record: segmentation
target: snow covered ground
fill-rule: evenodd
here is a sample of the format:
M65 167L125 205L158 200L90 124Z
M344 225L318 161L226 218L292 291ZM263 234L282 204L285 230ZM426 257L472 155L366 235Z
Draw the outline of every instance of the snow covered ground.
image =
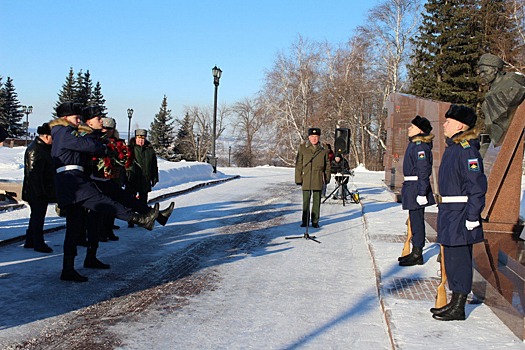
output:
M384 173L356 169L353 180L363 200L360 205L331 200L322 205L321 229L308 229L320 242L285 238L305 233L300 227L301 193L293 181L293 169L272 167L244 168L220 168L215 175L208 164L186 162L176 163L160 162L161 180L150 197L156 197L191 188L195 190L160 201L162 209L175 199L176 208L166 227L157 226L151 232L138 228L130 229L120 220L119 241L102 243L98 254L101 260L112 265L110 270L92 270L81 267L86 248L80 248L76 266L79 272L89 277L89 282L81 284L59 281L64 230L47 234L45 239L55 252L46 255L23 248L21 242L0 247L0 349L69 349L76 348L113 349L420 349L424 347L435 349L522 349L525 345L483 304L468 304L466 322L441 322L433 320L429 311L434 302L428 296L418 299L388 292L388 288L401 280L428 281L438 277L437 244L429 243L425 248L425 265L402 268L396 262L404 244L395 238L404 235L406 215L383 183ZM0 148L0 179L21 180L24 148ZM0 240L23 235L27 224L28 208L0 213ZM65 224L50 206L45 227ZM197 188L207 182L231 178L235 174L241 178Z

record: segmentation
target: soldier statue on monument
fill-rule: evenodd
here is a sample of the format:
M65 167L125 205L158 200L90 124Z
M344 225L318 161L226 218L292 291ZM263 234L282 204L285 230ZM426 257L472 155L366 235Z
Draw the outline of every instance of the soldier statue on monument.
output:
M481 79L482 85L488 85L489 89L486 94L481 109L485 122L486 131L488 134L492 143L495 147L500 146L503 140L516 108L521 104L525 97L525 76L517 72L503 72L503 68L505 63L502 59L495 55L488 53L482 55L478 63L478 73ZM487 150L485 149L482 154Z

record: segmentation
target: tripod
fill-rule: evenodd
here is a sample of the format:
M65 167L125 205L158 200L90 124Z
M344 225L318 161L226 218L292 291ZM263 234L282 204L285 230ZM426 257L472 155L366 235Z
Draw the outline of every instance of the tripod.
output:
M345 206L347 199L346 201L347 194L352 201L356 204L358 204L360 200L359 198L359 194L357 189L353 192L350 191L346 185L349 183L349 179L354 175L352 173L344 174L339 173L334 175L336 182L336 186L334 190L322 201L323 205L328 199L332 197L332 195L342 187L344 189L342 197L343 202L343 206Z
M308 230L310 223L310 214L311 216L310 204L309 204L307 210L306 219L306 232L301 236L289 236L284 238L287 239L298 239L303 238L307 240L311 240L315 242L320 244L321 242L316 239L316 236L310 236L308 232ZM310 187L308 195L309 197L309 201L307 202L311 203L310 202L311 199L313 203L313 198L312 193L313 195L312 186L312 173L313 169L312 164L313 159L320 153L321 149L319 149L312 157L308 162L306 165L310 164ZM304 170L304 165L303 168ZM304 202L304 197L303 200Z

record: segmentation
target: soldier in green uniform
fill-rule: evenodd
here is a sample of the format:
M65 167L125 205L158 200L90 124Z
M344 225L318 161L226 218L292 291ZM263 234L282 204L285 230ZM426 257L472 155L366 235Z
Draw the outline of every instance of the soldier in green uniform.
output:
M310 128L308 131L308 141L300 145L296 158L295 173L295 183L302 186L303 193L302 228L308 225L310 210L310 198L313 197L313 203L311 213L311 217L312 227L319 228L321 193L324 184L328 184L330 180L331 167L327 151L320 142L321 130L318 128Z

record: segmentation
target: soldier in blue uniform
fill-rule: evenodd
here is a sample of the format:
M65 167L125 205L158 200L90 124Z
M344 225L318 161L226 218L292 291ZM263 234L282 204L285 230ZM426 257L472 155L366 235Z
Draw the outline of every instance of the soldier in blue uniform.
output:
M409 216L410 226L413 234L412 239L412 252L405 256L398 258L399 266L404 266L423 265L423 253L422 253L426 237L424 215L426 206L435 204L435 201L429 179L432 172L433 157L432 152L434 134L430 134L432 127L428 119L417 115L412 121L408 129L409 143L406 150L403 163L403 168L404 180L402 188L402 208L409 211Z
M88 278L79 274L74 268L74 260L77 253L77 246L78 236L82 233L79 229L82 225L83 208L96 211L102 211L110 215L114 215L120 219L133 222L149 230L153 228L154 222L159 213L158 208L145 214L139 214L102 194L84 171L84 167L89 164L89 158L93 155L105 155L108 151L106 146L98 140L96 135L83 133L79 128L81 105L73 102L64 102L56 108L57 118L50 122L51 132L53 139L51 154L56 171L55 186L58 204L66 213L66 231L64 243L64 258L61 279L78 282L85 282Z
M453 293L450 303L441 308L432 308L433 318L439 320L447 321L454 320L465 320L465 306L467 295L471 292L473 275L472 252L473 244L484 241L481 213L485 205L485 194L487 190L487 180L484 173L483 162L479 152L479 131L476 127L477 117L474 110L465 106L451 105L445 116L446 120L443 126L447 146L443 155L440 166L438 180L440 196L438 202L438 233L437 240L444 248L443 252L449 290Z

